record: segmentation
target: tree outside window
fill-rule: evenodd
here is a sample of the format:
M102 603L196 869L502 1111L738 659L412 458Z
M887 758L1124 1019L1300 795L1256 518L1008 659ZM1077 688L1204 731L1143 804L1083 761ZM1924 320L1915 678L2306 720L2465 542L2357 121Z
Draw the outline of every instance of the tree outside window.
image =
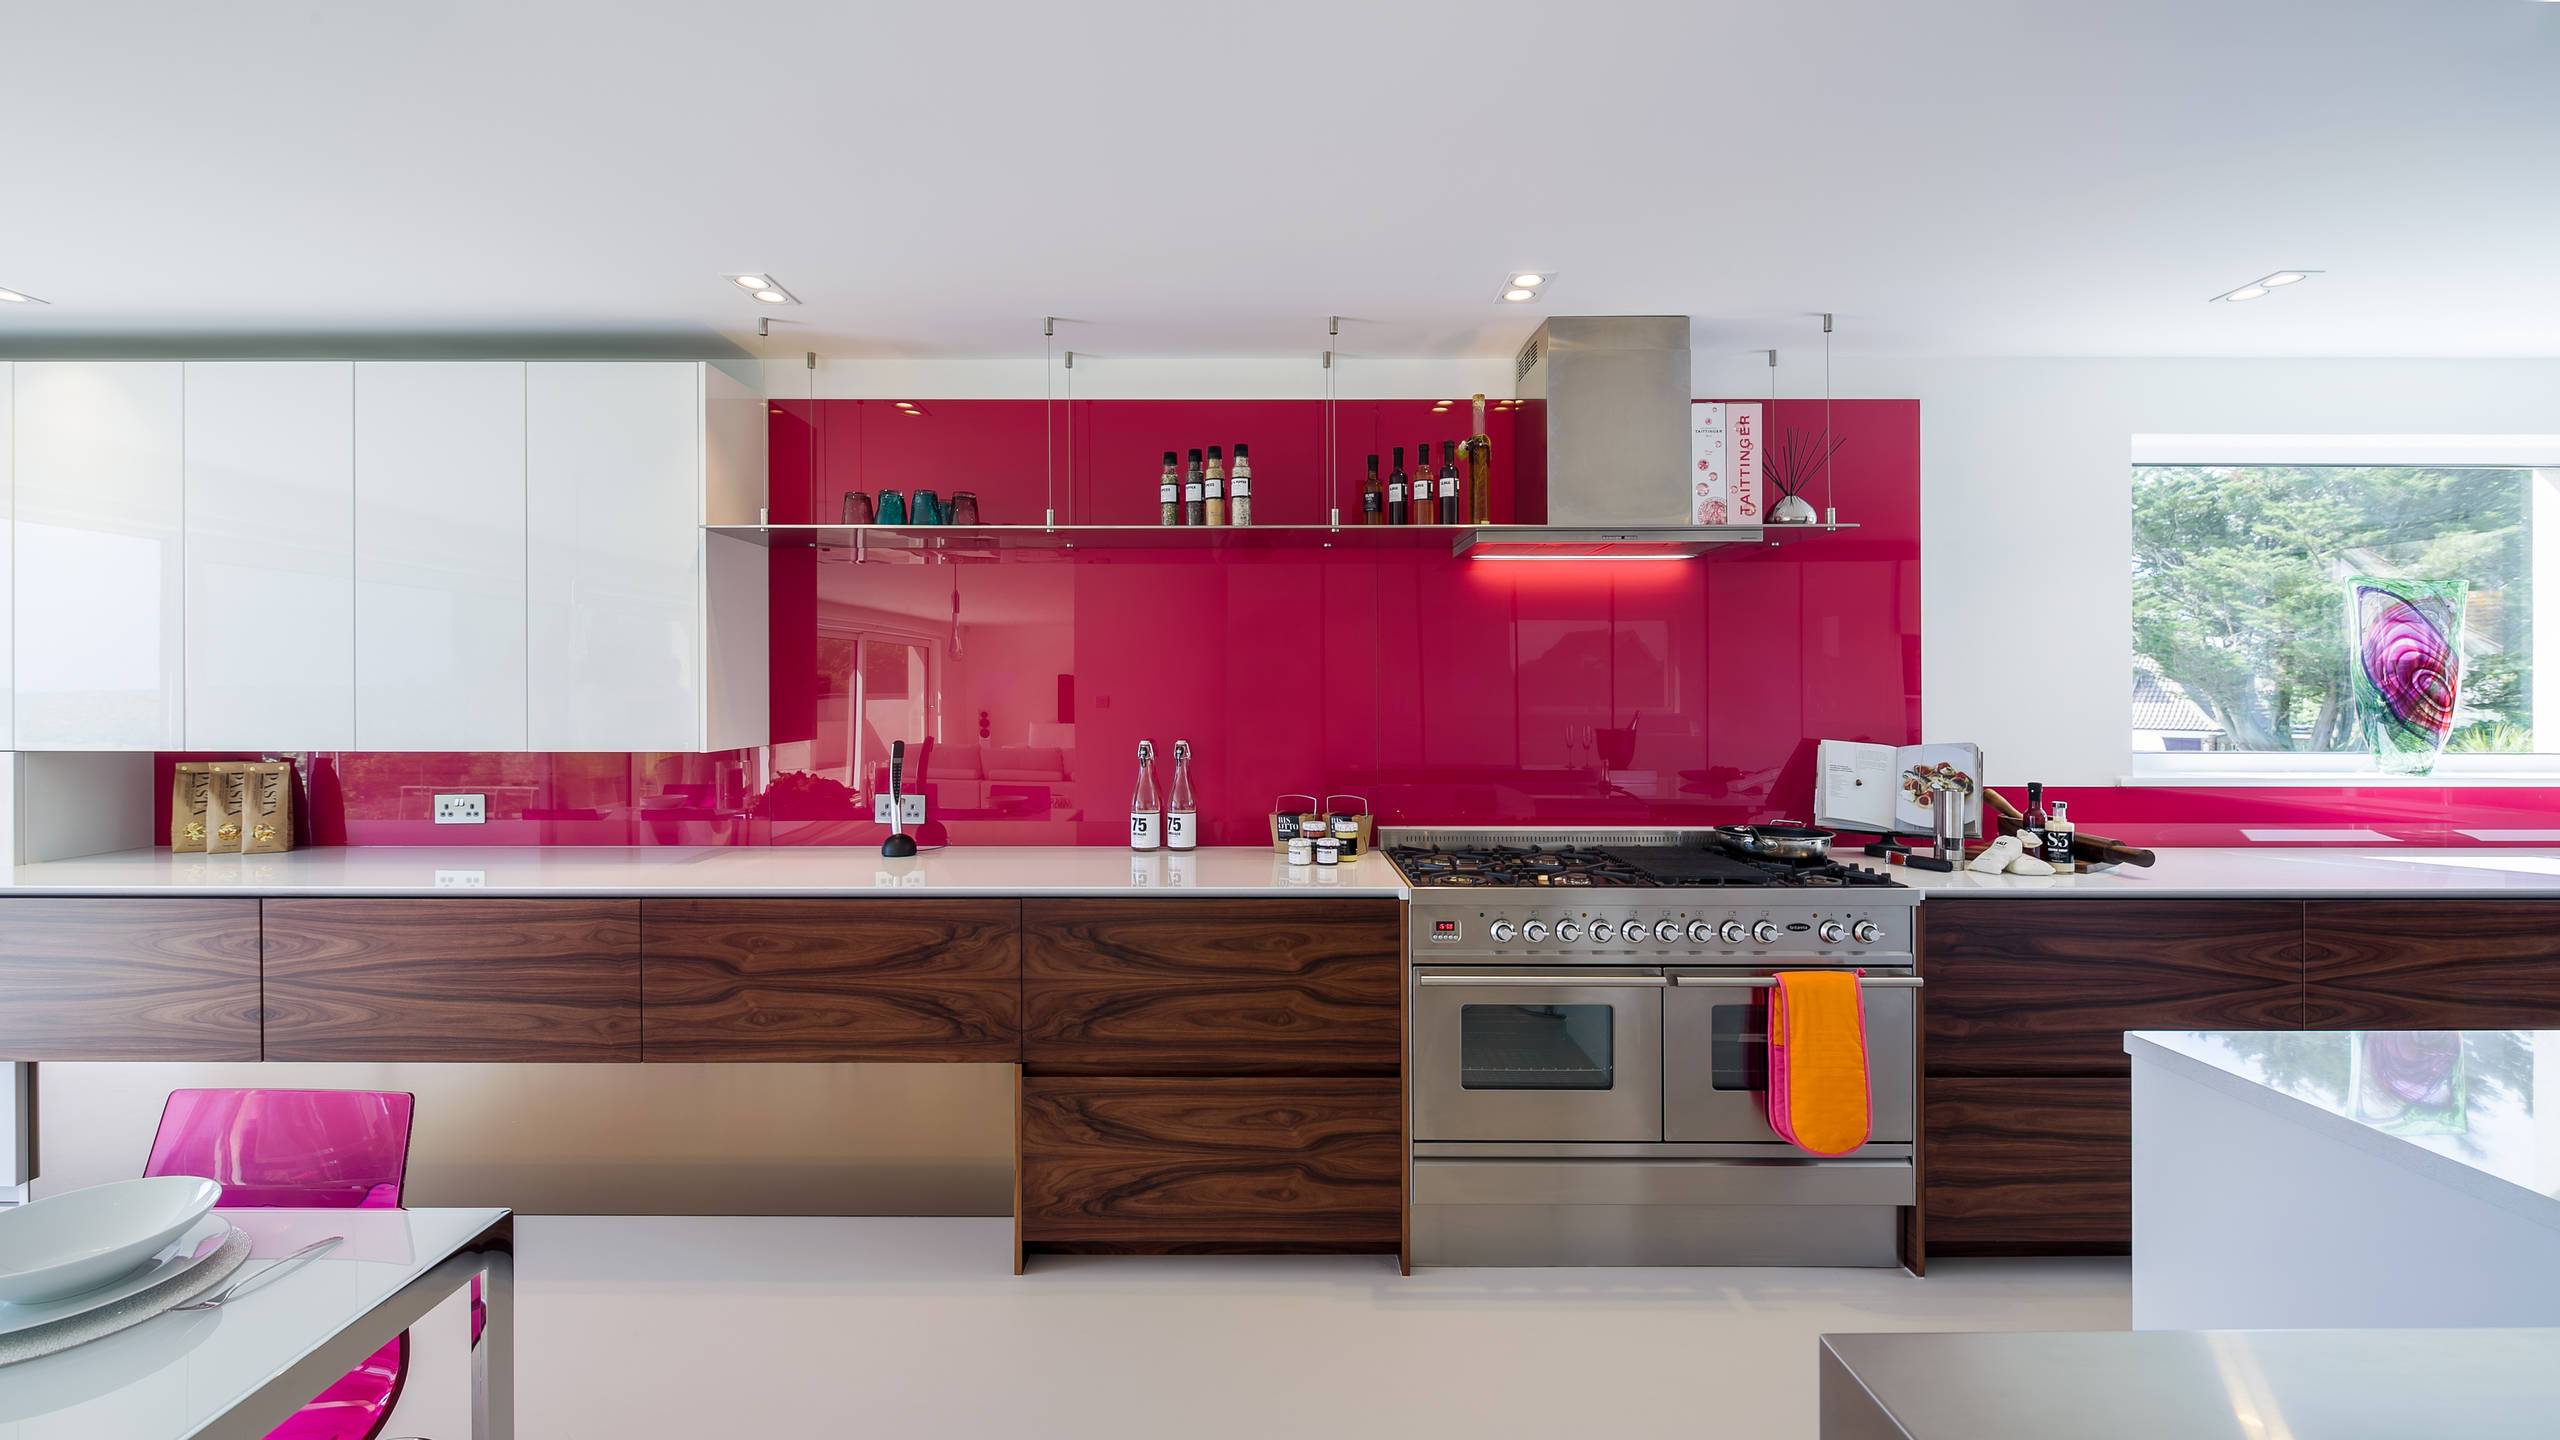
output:
M2139 464L2133 467L2134 744L2137 749L2350 755L2361 752L2354 712L2345 582L2355 575L2466 582L2460 687L2447 754L2533 752L2534 473L2532 469L2393 465Z

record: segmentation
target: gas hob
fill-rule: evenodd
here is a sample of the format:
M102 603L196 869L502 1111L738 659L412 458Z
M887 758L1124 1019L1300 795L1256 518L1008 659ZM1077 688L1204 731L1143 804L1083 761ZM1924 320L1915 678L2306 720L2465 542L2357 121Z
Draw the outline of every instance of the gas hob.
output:
M1677 965L1909 965L1917 894L1877 868L1839 861L1794 862L1744 856L1723 848L1707 831L1388 831L1379 837L1384 851L1412 885L1411 951L1414 964L1486 960L1560 964Z

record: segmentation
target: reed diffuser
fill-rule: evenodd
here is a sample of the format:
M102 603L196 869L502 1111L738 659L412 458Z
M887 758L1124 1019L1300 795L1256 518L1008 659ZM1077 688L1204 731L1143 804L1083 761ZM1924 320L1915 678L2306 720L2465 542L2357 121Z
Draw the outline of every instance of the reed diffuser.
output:
M1780 498L1767 509L1767 524L1810 524L1818 521L1818 514L1802 494L1813 479L1824 473L1848 437L1832 436L1827 446L1821 437L1812 432L1789 429L1766 455L1765 480Z

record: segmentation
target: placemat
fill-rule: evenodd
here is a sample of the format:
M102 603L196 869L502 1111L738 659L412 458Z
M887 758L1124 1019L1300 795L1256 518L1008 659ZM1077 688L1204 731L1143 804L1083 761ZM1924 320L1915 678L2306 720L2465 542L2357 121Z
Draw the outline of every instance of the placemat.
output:
M121 1332L213 1290L241 1268L249 1256L251 1239L236 1227L230 1230L212 1259L163 1284L139 1292L102 1308L0 1338L0 1366L36 1359Z

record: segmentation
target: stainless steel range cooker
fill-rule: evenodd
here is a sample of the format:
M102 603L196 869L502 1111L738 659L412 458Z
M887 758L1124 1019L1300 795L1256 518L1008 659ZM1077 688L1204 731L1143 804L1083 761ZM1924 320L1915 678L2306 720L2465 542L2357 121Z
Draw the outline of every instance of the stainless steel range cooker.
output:
M1726 852L1709 831L1386 831L1380 843L1412 885L1409 1055L1415 1260L1458 1265L1898 1265L1901 1209L1914 1203L1919 979L1913 964L1914 892L1877 869L1849 863L1771 861ZM1869 1051L1873 1129L1869 1144L1844 1157L1811 1157L1780 1138L1766 1121L1767 997L1780 970L1838 967L1860 971Z

